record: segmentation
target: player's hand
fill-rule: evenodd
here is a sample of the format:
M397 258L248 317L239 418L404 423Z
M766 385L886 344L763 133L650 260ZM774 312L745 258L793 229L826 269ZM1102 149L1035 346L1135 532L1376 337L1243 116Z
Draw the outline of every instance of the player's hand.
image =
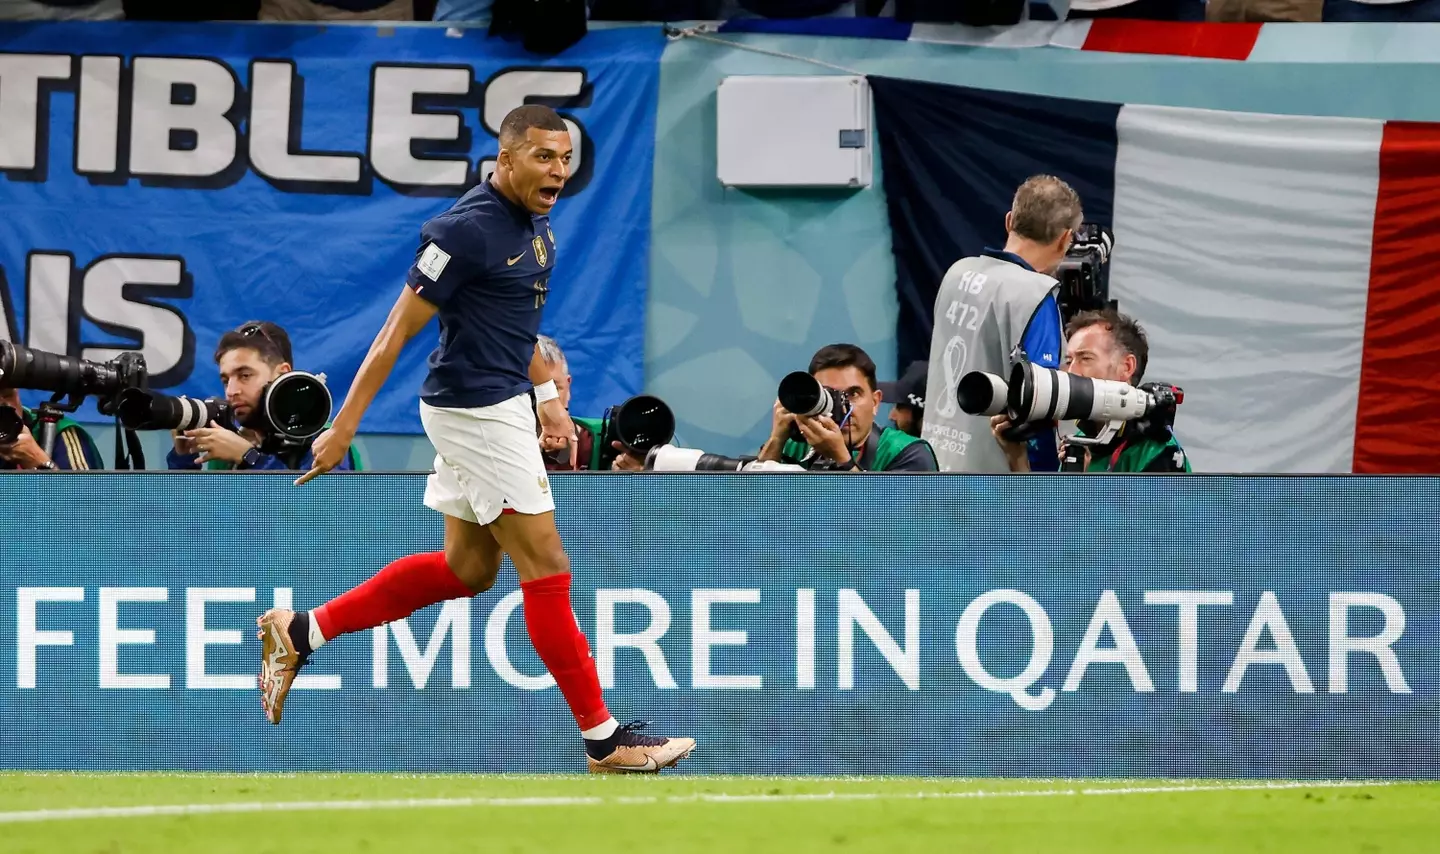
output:
M202 464L211 460L219 460L238 464L253 446L249 440L234 432L218 426L213 420L208 426L187 431L185 435L199 454L196 460Z
M575 441L575 427L569 414L558 399L552 399L539 406L538 413L541 430L540 443L543 451L553 451L561 448L579 446Z
M782 441L788 437L790 426L796 422L796 416L785 409L777 398L773 405L772 412L772 429L771 438L778 441Z
M792 416L806 442L820 453L834 461L842 463L851 459L851 452L844 434L829 415L821 415L816 417L802 417Z
M301 485L326 472L330 471L343 460L350 447L354 436L332 426L322 432L312 445L312 467L293 482L295 486Z

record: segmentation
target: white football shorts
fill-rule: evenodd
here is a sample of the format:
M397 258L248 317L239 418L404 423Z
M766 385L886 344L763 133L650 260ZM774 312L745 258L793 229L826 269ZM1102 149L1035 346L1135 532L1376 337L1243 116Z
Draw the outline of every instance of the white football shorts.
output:
M494 405L466 409L437 408L420 401L421 424L437 453L433 472L427 480L423 504L441 513L486 526L506 511L532 515L553 511L555 506L539 445L536 418L527 392Z

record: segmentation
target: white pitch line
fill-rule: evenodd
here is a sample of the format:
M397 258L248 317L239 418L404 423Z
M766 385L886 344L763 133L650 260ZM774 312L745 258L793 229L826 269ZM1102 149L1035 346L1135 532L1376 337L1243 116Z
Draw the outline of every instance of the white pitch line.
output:
M248 802L55 809L0 812L0 824L108 818L133 818L269 812L384 810L447 808L499 808L545 806L583 806L653 804L789 803L902 800L948 800L1001 798L1061 797L1326 788L1356 788L1394 785L1391 781L1283 781L1267 782L1138 787L1044 789L1029 790L980 790L949 792L915 792L911 793L851 792L807 793L783 795L759 794L740 795L702 794L680 796L592 797L522 797L270 802Z

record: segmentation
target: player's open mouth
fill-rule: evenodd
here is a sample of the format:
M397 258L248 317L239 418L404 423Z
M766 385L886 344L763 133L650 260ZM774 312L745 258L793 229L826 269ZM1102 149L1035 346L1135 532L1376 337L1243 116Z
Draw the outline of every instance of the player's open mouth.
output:
M554 204L558 197L560 191L560 187L541 187L538 192L540 199L547 204Z

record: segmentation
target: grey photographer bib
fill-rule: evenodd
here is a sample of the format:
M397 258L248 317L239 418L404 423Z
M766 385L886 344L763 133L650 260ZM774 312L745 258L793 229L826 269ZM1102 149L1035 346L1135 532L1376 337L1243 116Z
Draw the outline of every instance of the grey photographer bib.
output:
M1032 271L999 257L981 256L960 259L947 271L936 298L927 380L923 436L933 446L941 472L1004 473L1009 471L1003 452L991 433L988 416L970 416L959 408L955 390L962 376L973 370L996 374L1008 380L1012 354L1020 347L1027 329L1044 301L1056 291L1059 283L1053 277ZM1031 360L1060 362L1063 353L1030 353Z

